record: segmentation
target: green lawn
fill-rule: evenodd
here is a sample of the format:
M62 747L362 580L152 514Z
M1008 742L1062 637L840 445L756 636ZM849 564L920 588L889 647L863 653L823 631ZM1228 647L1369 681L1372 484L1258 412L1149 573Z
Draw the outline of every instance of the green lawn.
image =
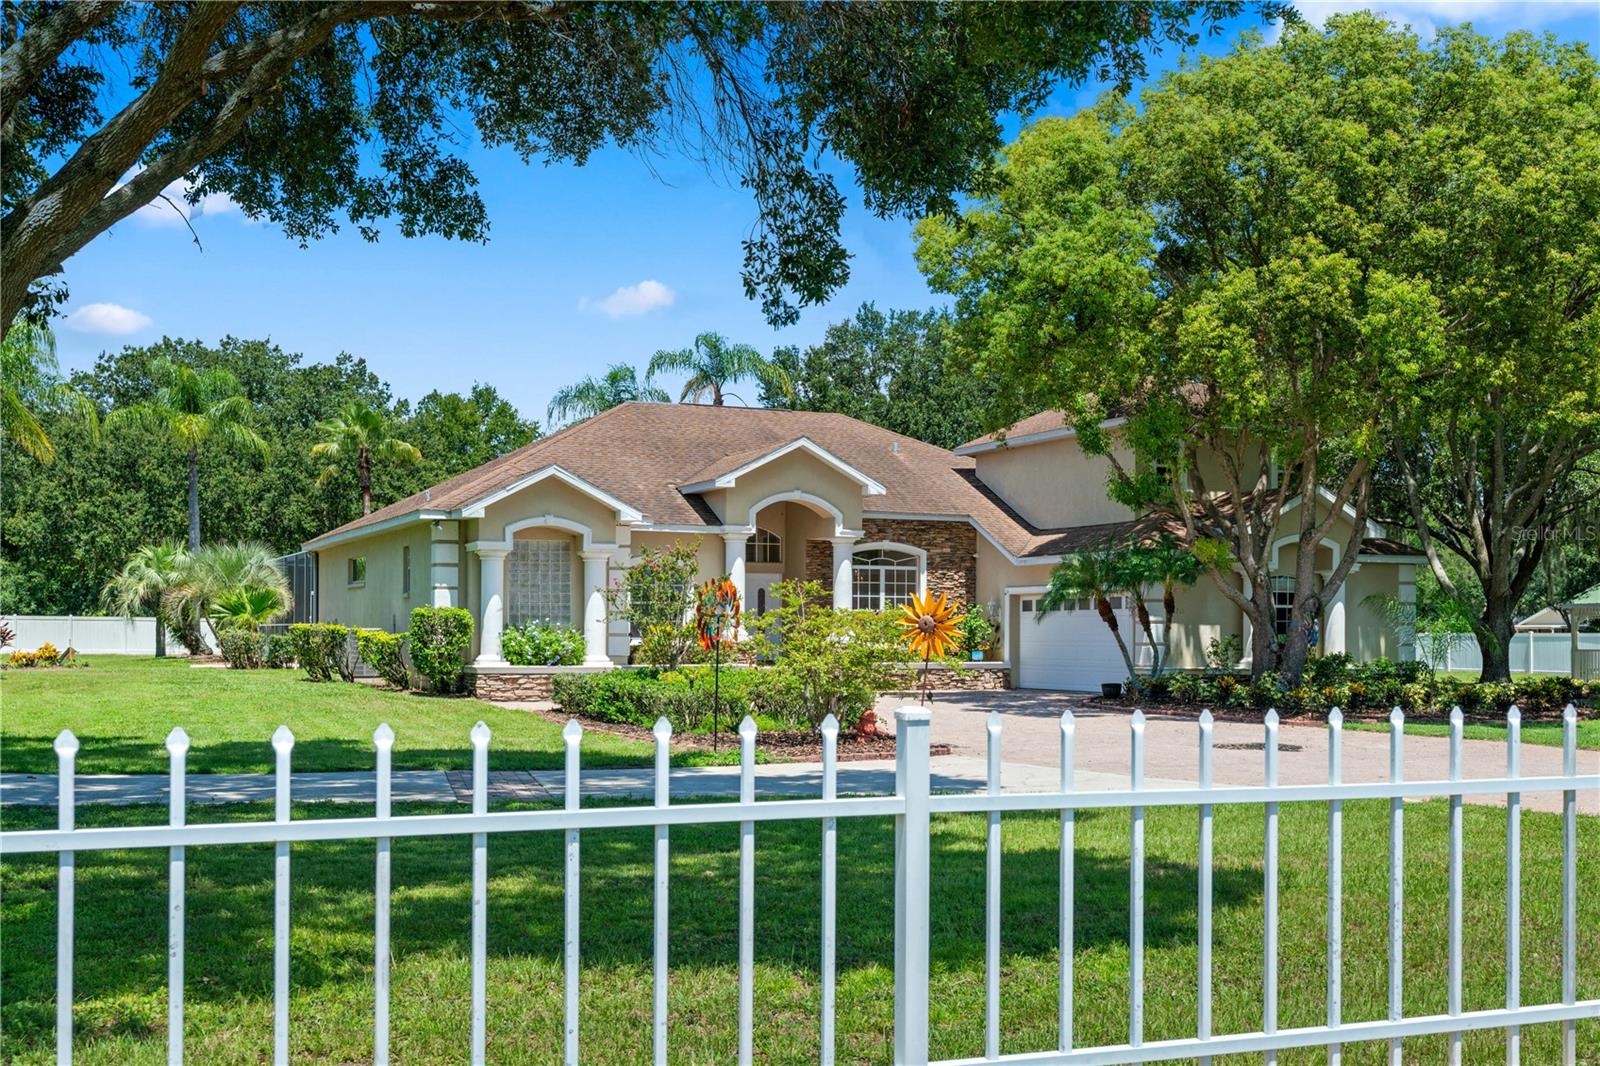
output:
M165 855L149 850L78 858L77 1062L128 1064L165 1061ZM194 1062L266 1062L271 1044L271 846L189 849L188 1051ZM372 844L355 842L295 846L292 1047L300 1061L371 1061ZM469 843L465 837L400 840L394 849L393 1034L396 1062L459 1062L466 1056L469 1000ZM491 1062L558 1062L561 1045L561 838L545 832L490 840L489 1047ZM582 1052L585 1063L634 1064L648 1059L651 970L650 830L591 831L584 836ZM671 1033L674 1062L730 1062L735 1055L737 950L737 828L673 829ZM817 1061L818 828L815 823L764 823L757 831L756 1060L772 1064ZM839 1061L888 1063L892 1023L892 826L886 818L840 823ZM1046 815L1005 817L1003 1050L1014 1053L1055 1046L1057 820ZM933 1047L936 1057L981 1054L983 1006L983 818L943 815L934 820ZM1077 858L1076 1043L1120 1043L1126 1036L1127 813L1081 814ZM1 864L0 1060L22 1064L52 1060L56 860L34 856ZM1187 1036L1195 1026L1195 811L1160 808L1148 813L1147 1039ZM1216 832L1215 1030L1222 1034L1261 1026L1261 808L1219 808ZM1325 808L1295 803L1282 810L1281 1026L1319 1024L1324 1013ZM1344 1016L1351 1021L1385 1016L1386 803L1350 802L1346 804ZM1445 803L1406 805L1406 1013L1446 1010ZM1503 1003L1504 813L1491 808L1466 807L1466 1009L1492 1008ZM1529 812L1523 824L1523 1003L1559 1000L1559 818ZM1600 996L1600 892L1579 893L1579 997ZM1600 818L1580 821L1580 884L1600 883ZM1556 1062L1559 1030L1549 1024L1524 1030L1524 1062ZM165 810L93 808L80 813L84 826L165 820ZM1466 1035L1466 1062L1502 1061L1502 1031ZM1406 1041L1407 1063L1444 1062L1446 1041L1441 1037ZM52 825L53 811L7 811L8 829ZM1578 1033L1581 1061L1600 1055L1600 1023L1586 1021ZM262 806L206 810L205 818L264 819L271 813ZM1380 1047L1347 1047L1346 1063L1379 1063ZM1324 1062L1317 1050L1282 1053L1285 1064ZM350 814L352 807L308 806L306 818Z
M295 733L294 770L369 770L375 765L371 734L382 721L395 730L394 769L455 769L471 767L470 729L480 718L492 728L491 763L495 769L560 769L564 758L559 726L541 716L466 699L400 693L364 684L312 683L298 670L239 670L191 667L185 660L97 656L81 669L9 670L0 675L0 769L10 772L54 773L57 763L51 744L61 729L70 728L82 742L76 766L82 774L167 772L169 764L163 741L174 725L181 725L192 739L188 770L194 773L267 772L274 766L269 737L280 723ZM651 747L607 734L591 733L583 743L585 766L648 765Z
M1522 742L1559 747L1563 744L1563 725L1558 721L1525 722L1521 727ZM1463 725L1463 736L1468 739L1495 740L1503 743L1507 737L1505 725L1488 722L1468 722ZM1583 749L1600 749L1600 718L1580 718L1577 728L1578 746ZM1448 736L1449 725L1438 723L1406 723L1405 732L1410 735ZM1346 728L1387 732L1390 727L1386 722L1346 722Z

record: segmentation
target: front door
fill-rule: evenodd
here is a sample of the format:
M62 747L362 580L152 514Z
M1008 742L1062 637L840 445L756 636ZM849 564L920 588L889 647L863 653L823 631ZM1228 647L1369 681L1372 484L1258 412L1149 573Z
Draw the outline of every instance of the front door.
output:
M773 573L746 573L746 598L743 608L744 614L752 616L758 616L766 613L777 606L772 587L782 579L782 575Z

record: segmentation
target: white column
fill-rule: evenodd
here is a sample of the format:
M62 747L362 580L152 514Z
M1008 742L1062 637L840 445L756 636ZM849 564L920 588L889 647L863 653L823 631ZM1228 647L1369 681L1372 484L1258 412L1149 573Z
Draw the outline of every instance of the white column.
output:
M849 610L852 605L853 575L853 554L857 537L831 537L833 556L833 607L837 610Z
M737 591L742 620L743 613L750 607L746 602L746 561L747 543L750 533L724 533L723 537L725 545L724 569ZM742 623L736 639L744 640L745 632Z
M583 629L585 645L585 666L608 666L612 663L607 652L607 614L605 596L609 551L580 551L580 557L583 562L583 586L585 598Z
M1346 637L1346 591L1348 587L1348 574L1347 579L1341 583L1326 608L1325 627L1323 639L1323 650L1325 654L1343 653L1347 650Z
M475 664L481 666L506 665L500 648L504 622L505 559L509 554L509 547L473 547L480 562L480 615L479 620L480 648Z

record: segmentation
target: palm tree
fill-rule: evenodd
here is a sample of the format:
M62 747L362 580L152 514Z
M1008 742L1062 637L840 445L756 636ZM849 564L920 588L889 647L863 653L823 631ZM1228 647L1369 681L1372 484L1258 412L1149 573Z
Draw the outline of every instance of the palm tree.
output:
M419 449L395 436L395 425L383 410L352 401L343 405L335 417L319 423L317 429L325 438L311 449L311 456L331 460L317 480L320 486L339 473L338 459L345 454L355 454L364 516L372 511L372 473L375 460L409 466L422 460Z
M1138 619L1155 653L1151 676L1159 676L1167 670L1176 608L1175 590L1180 585L1187 587L1195 585L1202 572L1200 561L1169 534L1164 534L1157 542L1127 549L1124 562L1128 588L1133 598ZM1163 636L1158 648L1142 588L1152 584L1161 585L1164 616Z
M289 587L270 548L260 543L210 544L192 553L176 587L165 598L166 609L172 617L197 626L202 619L210 622L214 633L232 621L255 628L288 609L291 604Z
M61 380L56 356L54 336L48 328L24 321L11 328L0 345L0 422L7 437L25 452L41 463L49 464L55 458L55 448L39 417L47 413L63 413L76 418L87 426L92 437L97 437L99 430L98 410L90 399Z
M750 345L729 343L718 333L704 333L696 337L692 348L657 351L648 365L647 378L652 379L661 372L684 373L688 375L679 402L700 402L709 395L711 405L723 406L726 386L742 380L755 380L769 393L792 396L792 382L782 367Z
M590 376L556 391L548 407L547 417L551 422L571 420L576 421L592 417L626 402L671 402L668 393L652 384L649 375L641 382L634 367L628 364L612 364L601 378Z
M192 553L200 549L200 522L198 470L200 449L215 437L226 445L249 448L266 457L268 443L249 425L253 408L233 374L222 368L195 369L162 356L151 363L150 375L158 390L150 400L111 412L107 426L136 425L164 434L186 452L188 467L188 549Z
M156 622L156 657L164 657L166 653L166 630L173 620L167 610L167 599L182 583L190 562L189 554L177 541L164 541L138 548L102 591L102 603L106 612L131 617L137 613L153 615ZM201 649L200 633L180 629L180 638L192 654Z
M1127 589L1128 567L1122 553L1110 545L1100 549L1076 552L1063 559L1052 571L1044 593L1038 601L1035 621L1041 621L1046 613L1068 607L1075 599L1089 599L1113 636L1127 668L1129 685L1137 693L1139 684L1132 656L1120 629L1120 625L1110 602L1112 596L1124 593Z

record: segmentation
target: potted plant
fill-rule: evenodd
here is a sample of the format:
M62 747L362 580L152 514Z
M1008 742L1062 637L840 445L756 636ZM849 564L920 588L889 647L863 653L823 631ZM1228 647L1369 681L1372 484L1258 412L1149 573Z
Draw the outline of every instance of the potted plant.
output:
M968 609L959 626L963 649L973 661L982 661L994 642L996 634L996 626L981 609Z

